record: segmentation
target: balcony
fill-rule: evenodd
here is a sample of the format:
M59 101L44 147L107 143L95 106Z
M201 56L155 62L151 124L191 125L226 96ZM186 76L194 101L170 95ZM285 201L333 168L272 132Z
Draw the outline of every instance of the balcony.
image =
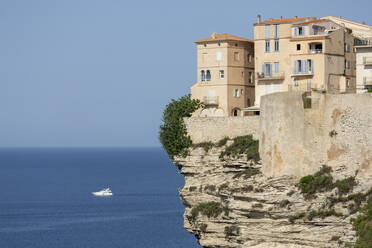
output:
M372 76L370 77L363 77L363 84L366 85L371 86L372 84Z
M315 74L311 71L306 71L304 72L294 72L291 76L291 77L295 77L308 76L312 76Z
M314 54L322 53L323 52L322 49L309 49L309 53Z
M219 102L219 97L217 96L213 96L215 97L209 96L210 97L205 96L204 98L203 96L203 102L205 105L206 106L218 106Z
M372 57L363 57L363 64L366 65L372 65Z
M356 38L354 40L354 46L367 46L371 45L371 41L372 40L368 39L363 40Z
M260 81L268 81L272 80L270 81L277 80L283 80L285 79L285 75L284 72L276 72L275 74L275 72L271 74L259 73L257 73L257 80Z

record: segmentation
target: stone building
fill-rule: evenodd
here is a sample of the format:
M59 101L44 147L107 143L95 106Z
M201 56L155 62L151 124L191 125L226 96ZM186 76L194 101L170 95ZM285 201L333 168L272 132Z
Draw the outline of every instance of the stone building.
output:
M356 52L356 83L357 93L364 93L368 91L368 90L372 90L372 48L371 39L369 39L359 43L359 44L355 46Z
M325 91L332 93L352 93L356 92L356 56L354 50L354 44L356 39L365 35L372 30L371 26L348 21L344 19L331 16L318 19L314 17L298 17L286 19L271 19L262 21L259 15L258 20L254 25L255 55L256 81L255 84L255 105L258 109L260 105L260 97L263 95L283 91L308 91L312 90Z
M197 45L197 82L190 87L192 98L201 100L205 104L205 108L196 112L195 116L239 116L243 115L242 109L253 105L255 97L254 84L254 42L248 39L228 34L222 34L212 33L211 37L195 41Z

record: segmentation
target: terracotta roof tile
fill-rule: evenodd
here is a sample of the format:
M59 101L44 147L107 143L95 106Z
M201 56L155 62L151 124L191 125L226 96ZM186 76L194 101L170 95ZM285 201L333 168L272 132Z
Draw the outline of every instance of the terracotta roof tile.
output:
M297 18L275 19L271 19L263 21L259 23L255 23L254 25L269 24L289 23L294 22L301 21L305 21L309 19L312 20L316 19L316 17L297 17Z
M255 42L249 39L244 38L232 35L225 33L222 34L212 33L211 37L206 38L195 41L195 43L209 42L220 41L227 41L229 40L236 41L253 42L251 43Z
M323 22L325 21L329 21L331 20L323 19L317 19L315 20L309 21L298 23L292 24L296 26L301 25L305 25L313 23Z

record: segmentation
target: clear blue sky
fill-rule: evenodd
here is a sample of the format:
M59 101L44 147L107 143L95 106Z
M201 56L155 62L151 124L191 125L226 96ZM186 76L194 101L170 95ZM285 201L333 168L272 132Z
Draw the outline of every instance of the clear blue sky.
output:
M370 0L346 1L286 1L282 0L250 1L173 1L75 0L0 0L0 147L101 146L160 146L157 138L163 107L173 98L177 98L189 92L189 86L196 81L196 51L193 41L210 35L213 31L221 33L225 32L249 38L253 38L253 27L257 14L262 14L262 19L299 16L313 16L320 17L328 15L342 16L357 21L372 24L371 5Z

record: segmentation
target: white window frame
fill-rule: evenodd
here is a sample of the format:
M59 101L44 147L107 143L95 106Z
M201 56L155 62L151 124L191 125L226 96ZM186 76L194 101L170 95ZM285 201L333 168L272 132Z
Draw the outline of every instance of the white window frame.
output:
M225 78L224 75L224 70L219 70L219 73L220 79L224 79Z

